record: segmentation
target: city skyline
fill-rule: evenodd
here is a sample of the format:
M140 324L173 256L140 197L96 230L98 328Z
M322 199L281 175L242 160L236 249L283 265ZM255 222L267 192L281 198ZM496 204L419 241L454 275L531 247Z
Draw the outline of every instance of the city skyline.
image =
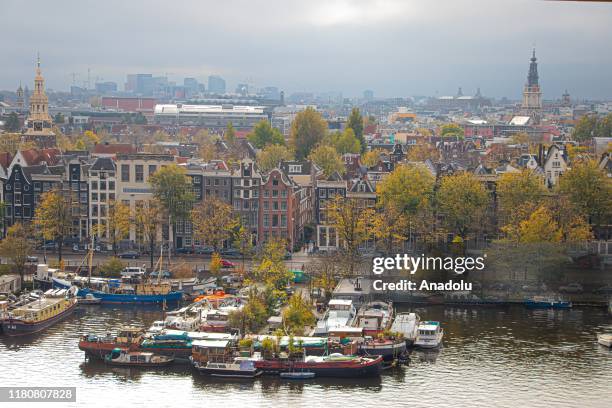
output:
M304 91L315 92L338 91L349 97L359 96L368 88L381 97L420 95L454 95L460 85L465 94L474 94L478 88L489 97L519 99L532 47L538 48L543 99L557 99L566 89L576 98L612 98L612 58L606 51L612 35L608 22L612 16L612 5L587 2L494 2L450 2L433 5L393 1L345 1L294 3L285 9L278 3L267 3L266 9L240 0L211 8L208 2L185 2L178 5L159 3L122 4L118 2L93 3L82 9L78 20L62 12L62 5L38 3L36 13L28 13L19 2L8 1L4 6L0 31L5 39L20 33L18 42L5 42L1 47L4 60L0 89L14 91L20 83L30 86L33 63L39 50L49 89L68 90L76 75L76 85L82 85L90 68L90 87L97 81L115 81L122 90L128 74L151 73L180 83L184 77L193 77L204 83L209 75L220 75L228 81L228 90L233 90L238 83L251 82L259 87L276 86L288 93ZM20 21L27 15L29 25L25 31Z

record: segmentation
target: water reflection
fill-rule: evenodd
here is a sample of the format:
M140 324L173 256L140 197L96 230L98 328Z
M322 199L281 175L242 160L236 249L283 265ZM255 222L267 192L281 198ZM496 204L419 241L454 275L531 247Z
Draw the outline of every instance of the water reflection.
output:
M605 406L610 394L609 373L612 368L612 351L596 344L596 333L612 329L612 322L603 310L591 308L566 310L529 310L522 307L405 307L400 311L415 311L424 319L441 321L445 331L444 344L440 350L415 350L411 352L409 364L385 370L381 377L361 380L317 378L306 381L292 381L266 375L255 380L232 380L203 376L186 365L177 365L164 369L138 369L106 366L102 361L85 361L83 353L78 349L78 336L87 333L103 334L124 325L138 325L146 327L163 316L160 309L129 306L87 306L79 313L41 333L21 338L0 337L0 366L12 369L0 371L0 382L9 385L52 385L77 386L81 400L92 407L107 406L108 388L116 389L122 405L139 406L195 406L205 401L207 406L266 405L304 406L309 405L346 406L349 401L358 401L360 407L398 406L400 401L410 404L409 396L418 395L418 406L452 407L457 406L490 407L493 395L497 406L561 407L572 405L595 407Z

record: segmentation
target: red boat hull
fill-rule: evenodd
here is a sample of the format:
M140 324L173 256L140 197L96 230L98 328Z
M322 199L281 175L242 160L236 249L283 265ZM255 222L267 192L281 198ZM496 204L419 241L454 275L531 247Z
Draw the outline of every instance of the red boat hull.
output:
M317 377L334 377L347 378L368 377L379 376L383 360L380 356L375 359L367 361L360 360L342 361L308 362L300 361L278 360L261 360L255 362L255 367L268 374L277 374L282 372L297 371L301 371L314 372Z

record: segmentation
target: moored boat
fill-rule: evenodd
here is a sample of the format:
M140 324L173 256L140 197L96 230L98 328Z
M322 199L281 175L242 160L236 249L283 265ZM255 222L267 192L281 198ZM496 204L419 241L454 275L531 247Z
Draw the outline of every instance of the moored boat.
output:
M393 307L391 302L373 301L364 304L359 310L354 320L353 326L363 328L363 334L367 336L375 336L390 328L393 314Z
M77 304L77 299L73 296L71 291L66 289L50 289L35 300L18 307L7 313L2 321L2 329L3 333L9 336L18 336L31 334L39 332L51 326L72 314Z
M558 297L535 296L531 298L526 299L524 303L526 307L531 308L541 308L564 309L568 309L572 307L572 303L568 301L562 299Z
M395 318L391 327L391 331L402 334L407 345L412 345L417 337L418 327L420 321L420 317L415 313L398 313Z
M174 362L174 358L172 357L160 355L148 352L141 352L129 351L118 348L114 348L104 359L105 363L117 366L140 367L162 367L170 365Z
M402 355L406 350L406 343L403 337L399 338L380 338L374 339L370 337L366 337L364 342L360 346L360 353L369 356L382 356L384 361L391 361Z
M293 371L289 372L284 372L280 373L280 377L284 379L297 380L313 379L316 375L314 372L305 371Z
M383 358L379 356L373 358L354 356L347 356L339 354L332 354L328 356L306 356L301 359L293 360L286 358L263 359L255 361L255 367L260 369L269 374L278 374L285 372L305 371L314 373L318 377L336 377L347 378L370 377L380 375Z
M443 335L443 330L439 322L435 321L424 321L419 324L418 329L417 337L414 343L414 346L422 348L435 348L439 347L442 341Z
M339 327L351 326L355 317L356 311L354 306L352 300L340 299L331 299L328 305L328 309L323 317L318 321L314 331L314 336L327 336L330 330Z
M93 305L100 304L101 302L101 298L96 298L93 294L89 293L84 297L79 299L78 302L81 305Z

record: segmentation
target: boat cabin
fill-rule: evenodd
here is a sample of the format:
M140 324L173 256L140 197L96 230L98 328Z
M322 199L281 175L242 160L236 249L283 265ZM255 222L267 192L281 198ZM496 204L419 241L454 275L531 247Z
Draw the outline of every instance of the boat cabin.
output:
M194 340L192 343L192 360L199 363L216 362L220 363L225 362L232 356L233 352L230 341L226 340L213 340L203 339L201 340Z
M121 327L117 335L116 341L119 343L137 343L142 335L144 334L144 329L137 327L126 327Z
M351 311L353 308L353 304L352 300L342 299L331 299L329 302L328 307L329 305L329 310L338 311Z
M330 328L328 334L329 339L333 340L338 341L345 339L361 341L363 340L363 327L340 326L342 327L338 327Z

